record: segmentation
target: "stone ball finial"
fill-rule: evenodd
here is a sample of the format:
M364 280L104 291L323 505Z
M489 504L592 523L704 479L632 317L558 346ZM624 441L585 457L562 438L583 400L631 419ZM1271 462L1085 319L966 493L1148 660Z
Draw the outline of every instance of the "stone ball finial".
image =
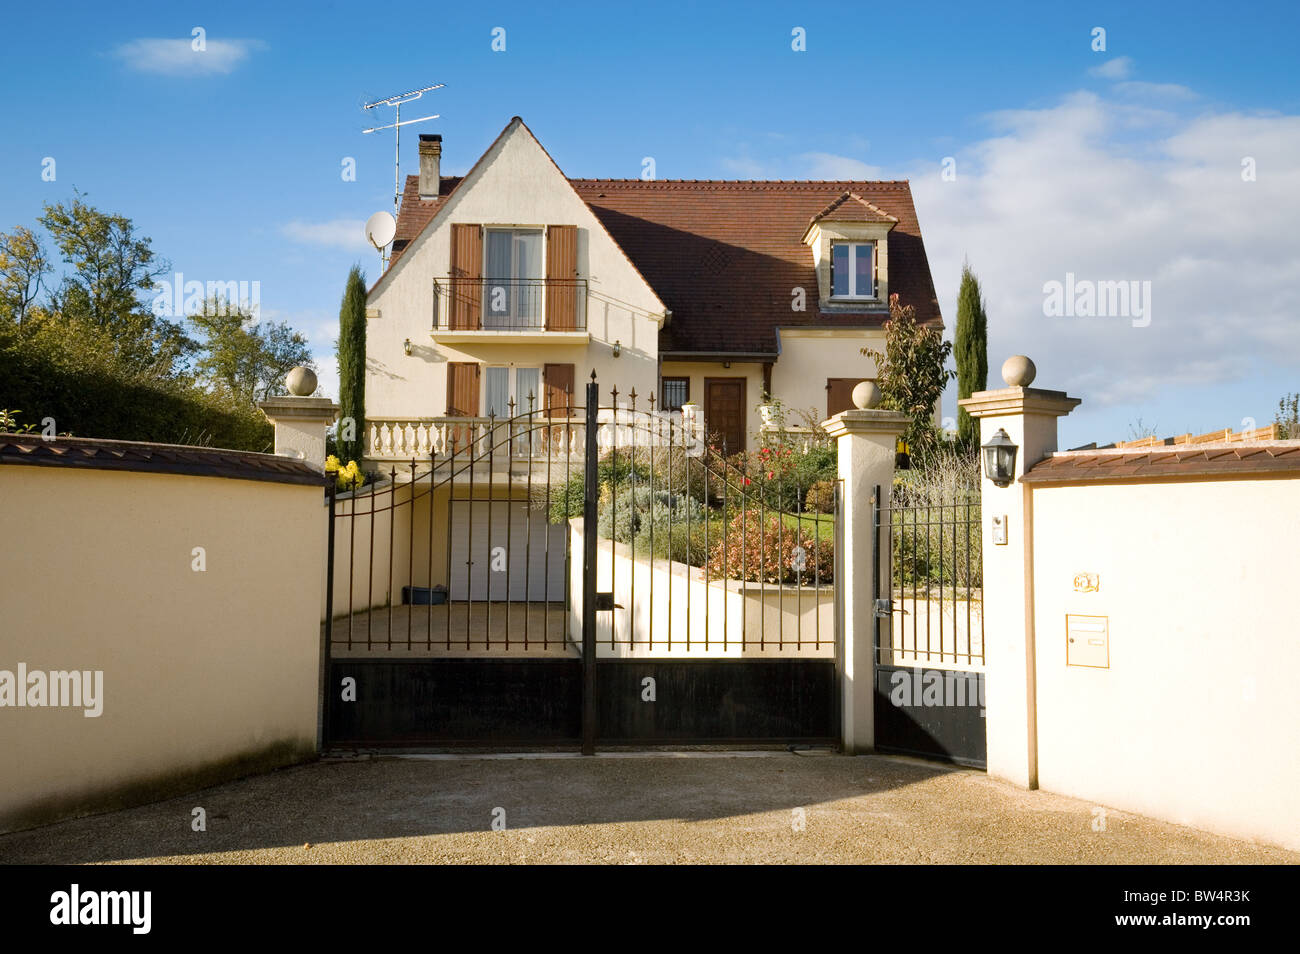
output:
M873 409L878 407L882 398L881 388L874 381L863 381L855 386L851 394L852 401L857 409Z
M1002 376L1005 383L1011 387L1029 387L1035 378L1037 369L1031 359L1024 355L1013 355L1006 360L1002 367Z
M318 383L316 374L309 368L299 366L293 368L286 377L286 385L291 395L304 397L309 396L315 391Z

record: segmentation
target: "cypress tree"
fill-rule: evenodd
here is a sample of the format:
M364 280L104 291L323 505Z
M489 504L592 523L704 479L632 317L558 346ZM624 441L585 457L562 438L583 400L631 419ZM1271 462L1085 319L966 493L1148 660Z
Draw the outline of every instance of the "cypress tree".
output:
M958 298L957 321L954 342L954 352L957 370L959 399L968 397L974 392L987 388L987 319L979 282L967 263L963 263L962 276ZM978 424L964 409L959 408L958 439L967 446L978 443Z
M341 462L360 461L364 449L366 341L366 289L364 275L359 266L354 264L348 275L340 309L337 353L340 382L339 393L340 415L338 448ZM352 439L346 440L349 420L353 423L351 429Z

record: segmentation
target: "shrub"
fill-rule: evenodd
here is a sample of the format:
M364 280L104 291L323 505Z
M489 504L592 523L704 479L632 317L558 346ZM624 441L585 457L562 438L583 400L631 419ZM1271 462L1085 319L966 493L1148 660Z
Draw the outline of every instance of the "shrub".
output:
M827 514L833 513L835 509L835 482L831 480L818 480L809 487L805 500L805 507L808 512Z
M837 451L831 446L814 446L806 450L786 446L774 445L735 455L729 463L745 483L745 490L765 507L790 513L802 511L809 488L820 481L833 480L837 477Z
M892 532L893 572L895 585L980 587L982 583L980 480L978 458L973 450L928 456L925 468L900 472L895 478L892 491L892 506L914 509L892 515L898 524Z
M650 544L650 535L669 537L674 529L679 526L686 528L690 522L701 526L705 519L705 512L699 503L686 494L673 494L644 486L633 487L630 482L622 485L615 485L617 493L612 492L603 500L598 514L597 531L600 537L626 543L635 543L638 550ZM683 538L683 545L689 550L689 543Z
M641 459L632 462L628 453L607 454L597 465L598 507L611 494L613 486L618 485L620 498L634 486L648 486L651 482L652 466ZM534 506L539 509L547 509L549 522L559 524L572 518L583 517L585 498L585 471L580 466L567 480L551 487L549 508L545 489L534 489ZM664 485L664 481L659 477L654 478L656 489Z
M103 439L185 444L261 452L272 450L273 429L260 410L221 393L205 391L180 378L163 379L131 369L106 351L107 346L88 331L81 339L64 328L44 327L20 334L0 328L0 406L21 408L33 422L52 417L58 432Z
M705 567L707 576L773 584L823 584L832 582L834 565L834 547L832 538L820 539L807 529L788 526L779 515L770 515L764 520L756 509L738 512L728 523L720 539L711 547Z

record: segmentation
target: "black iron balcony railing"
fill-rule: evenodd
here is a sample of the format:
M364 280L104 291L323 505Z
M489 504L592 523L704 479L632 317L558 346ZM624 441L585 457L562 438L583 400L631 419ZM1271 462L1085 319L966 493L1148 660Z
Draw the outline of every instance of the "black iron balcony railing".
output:
M545 279L523 280L452 278L434 279L434 331L586 331L587 281L582 279Z

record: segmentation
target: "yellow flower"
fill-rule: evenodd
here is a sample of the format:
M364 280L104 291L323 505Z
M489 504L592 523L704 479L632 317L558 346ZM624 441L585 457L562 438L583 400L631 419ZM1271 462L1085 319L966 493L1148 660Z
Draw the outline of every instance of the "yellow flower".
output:
M330 472L338 471L340 467L340 462L337 456L333 455L329 455L325 463L325 471Z

